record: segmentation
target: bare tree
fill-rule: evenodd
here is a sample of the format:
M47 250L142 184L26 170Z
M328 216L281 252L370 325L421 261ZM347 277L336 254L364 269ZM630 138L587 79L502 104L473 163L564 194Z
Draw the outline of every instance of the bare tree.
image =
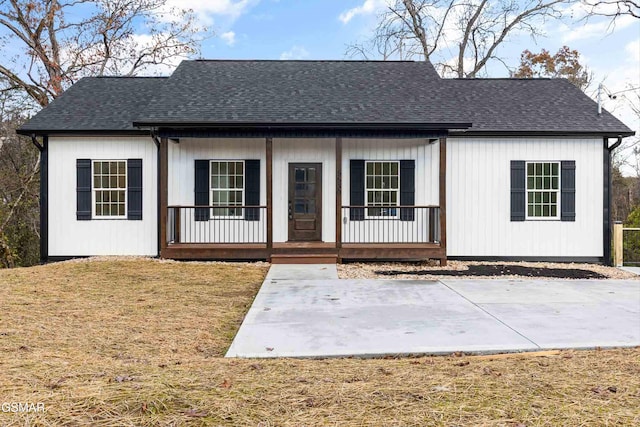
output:
M9 83L5 90L18 90L24 92L40 106L46 106L50 100L58 96L70 85L82 76L111 74L134 75L147 70L150 66L168 64L176 57L192 55L198 52L200 42L206 30L197 26L192 12L188 10L173 10L168 8L166 0L26 0L0 0L0 48L4 51L0 63L0 76L4 76Z
M584 4L590 9L590 15L594 15L610 17L615 21L618 17L628 15L640 19L640 0L583 0Z
M394 0L391 6L379 16L378 26L372 39L363 44L356 44L349 47L347 53L353 56L381 56L386 59L391 57L428 59L444 74L452 74L458 77L474 77L481 72L490 60L501 60L497 51L500 46L513 32L524 32L532 36L540 35L539 25L547 20L561 18L561 7L573 0L499 0L490 2L486 0Z

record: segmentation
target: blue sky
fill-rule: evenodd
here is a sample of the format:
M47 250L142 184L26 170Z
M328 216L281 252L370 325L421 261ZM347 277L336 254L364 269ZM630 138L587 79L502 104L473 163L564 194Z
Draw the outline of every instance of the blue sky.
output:
M375 27L377 15L385 6L385 0L191 0L188 5L216 32L216 37L206 41L202 47L202 56L206 58L229 59L345 59L347 45L367 38ZM544 30L546 36L534 40L527 35L514 35L501 49L499 53L506 63L513 66L518 65L521 50L528 49L538 51L543 48L554 52L564 45L581 52L583 64L587 65L594 75L594 82L588 92L593 95L599 82L603 82L609 91L614 92L640 86L640 20L625 18L612 27L608 18L596 18L571 24L555 22L546 23ZM638 119L631 113L623 96L618 96L618 100L605 99L605 106L634 129L640 129ZM486 69L489 77L502 77L508 75L507 68L496 62ZM576 5L571 11L577 17L585 12ZM623 94L633 96L637 91Z

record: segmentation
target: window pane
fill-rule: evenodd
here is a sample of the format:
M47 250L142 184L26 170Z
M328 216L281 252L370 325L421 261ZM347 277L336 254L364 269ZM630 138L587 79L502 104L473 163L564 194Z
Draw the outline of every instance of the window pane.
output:
M537 178L536 177L535 188L536 189L541 189L543 188L543 184L542 179L541 177Z
M391 204L393 205L397 205L397 191L396 193L395 191L390 193L391 197Z
M235 174L235 169L236 171L235 165L237 165L233 162L230 162L228 165L228 174L232 175Z
M545 203L549 203L550 195L548 192L545 192L543 195L543 202Z
M382 178L378 176L377 175L374 179L374 188L379 189L383 188L382 185Z
M368 192L367 195L367 204L372 204L374 200L374 197L373 192Z
M243 175L243 162L237 162L236 167L236 174L241 175Z
M103 194L103 202L109 202L110 200L110 192L108 191L104 191Z
M541 216L541 205L535 205L534 208L534 216Z
M551 215L551 216L556 217L557 215L557 206L555 205L551 205L551 211L550 209Z
M374 171L376 175L381 175L382 173L382 164L378 162L375 163Z
M383 174L385 175L389 175L391 171L390 164L388 163L384 163L383 166Z
M550 164L548 163L544 163L543 166L543 171L544 175L550 175L551 171Z
M553 192L550 195L550 199L551 203L556 204L557 202L557 193Z
M219 179L219 188L225 189L228 188L228 177L226 176L221 176Z
M106 189L110 188L109 185L109 180L108 176L104 176L100 179L102 180L102 184L101 188L105 188Z
M367 163L367 174L369 175L373 175L374 171L374 167L373 163Z
M531 192L529 192L527 196L528 196L528 203L533 203L534 199L533 193Z
M118 212L120 216L124 216L125 214L125 210L124 212L125 207L124 204L120 204L119 207L119 212Z
M533 175L534 173L534 164L530 163L527 166L527 174L529 175Z
M528 208L528 216L532 217L533 215L534 209L533 205L529 205Z
M554 175L558 175L558 163L552 163L552 174Z
M395 177L395 176L391 178L391 188L396 189L398 189L398 177Z
M542 175L542 164L540 163L536 163L535 166L535 171L536 175Z
M535 184L535 180L534 177L528 177L527 184L527 188L532 189L534 189Z
M546 189L550 189L551 187L551 179L549 177L545 177L544 180L544 188Z
M236 179L236 188L242 189L243 187L243 177L241 176L237 176Z
M553 177L551 183L551 188L554 189L558 189L558 179L557 177Z
M214 204L216 204L218 203L220 199L219 198L219 194L221 194L217 191L214 191L212 194L212 200Z
M539 192L534 193L535 195L535 202L537 203L541 203L542 201L541 193Z
M109 166L108 162L100 162L101 166L102 174L108 174L109 172Z
M225 162L220 162L219 165L219 173L222 175L227 174L227 163Z
M392 162L391 165L391 174L393 175L397 175L398 173L398 163L396 162Z
M549 207L548 205L544 205L543 208L543 215L544 217L548 217L550 213Z
M217 175L219 172L219 163L217 162L212 162L211 167L211 172L213 175Z
M119 182L118 183L119 188L126 188L125 177L126 176L120 176L118 179Z
M118 188L118 182L117 176L111 176L110 179L110 188Z

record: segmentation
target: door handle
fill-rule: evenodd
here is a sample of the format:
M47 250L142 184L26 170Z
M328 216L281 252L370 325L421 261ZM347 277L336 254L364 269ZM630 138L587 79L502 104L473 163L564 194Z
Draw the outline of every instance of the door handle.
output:
M292 208L292 204L289 200L288 207L288 216L289 220L292 220L293 218Z

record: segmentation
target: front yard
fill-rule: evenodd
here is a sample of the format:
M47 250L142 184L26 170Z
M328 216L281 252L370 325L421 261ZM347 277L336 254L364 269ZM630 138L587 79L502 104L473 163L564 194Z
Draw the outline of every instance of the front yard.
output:
M0 403L23 402L45 403L45 412L16 413L0 411L0 425L312 425L440 425L445 426L640 425L640 349L567 352L546 352L541 355L421 357L396 359L260 360L222 359L267 270L268 264L183 263L138 259L76 261L14 270L0 270Z

